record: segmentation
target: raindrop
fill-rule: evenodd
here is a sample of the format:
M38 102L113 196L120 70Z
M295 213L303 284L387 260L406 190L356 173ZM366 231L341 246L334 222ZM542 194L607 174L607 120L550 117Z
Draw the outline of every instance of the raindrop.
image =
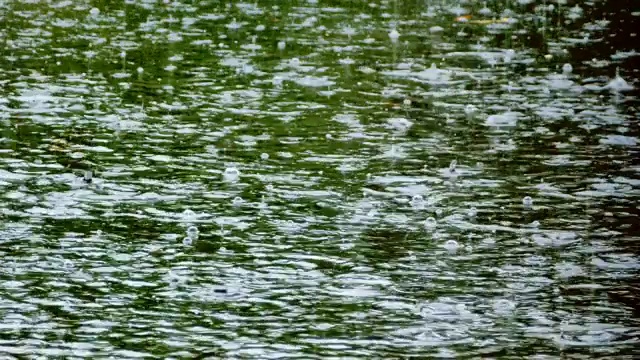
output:
M389 37L393 43L396 43L400 36L399 32L395 29L391 30L388 35L390 36Z
M437 223L434 217L429 217L425 220L424 225L424 227L427 229L433 229L436 227Z
M234 20L230 23L226 25L227 28L231 30L235 30L239 29L242 25L241 24L237 22L235 18L232 19Z
M533 204L533 201L531 197L529 196L525 196L522 201L524 207L527 208L531 208Z
M283 51L284 50L286 46L286 42L284 41L279 41L277 45L277 46L280 51Z
M184 238L183 241L182 241L185 246L191 246L193 243L193 239L190 237L188 236Z
M616 68L616 74L615 78L610 81L605 87L615 92L625 91L629 91L634 89L634 87L621 77L619 73L619 68Z
M568 15L566 16L570 19L575 21L576 20L582 16L583 12L582 8L577 4L572 8L570 9Z
M269 158L269 154L265 153L262 153L260 156L261 159L264 160L268 160Z
M346 59L342 59L338 60L338 64L339 63L342 65L349 66L347 65L352 65L356 62L352 60L354 59L348 58L344 58Z
M568 63L567 63L562 66L562 72L567 75L571 73L572 73L573 69L572 65Z
M450 163L449 167L449 171L450 173L454 173L456 172L457 160L452 160Z
M238 181L240 176L240 172L237 168L233 167L230 167L225 169L223 176L224 180L228 182L234 182Z
M99 9L94 7L95 8L90 9L89 13L93 16L96 16L100 14L100 10Z

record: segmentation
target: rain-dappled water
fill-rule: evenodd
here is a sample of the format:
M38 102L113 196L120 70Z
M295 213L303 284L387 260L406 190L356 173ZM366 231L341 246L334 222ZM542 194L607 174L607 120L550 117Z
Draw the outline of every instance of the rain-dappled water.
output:
M519 357L537 354L542 358L633 355L640 335L638 217L639 198L637 58L634 42L640 9L631 9L632 1L379 1L186 2L128 1L0 1L0 258L0 355L78 358L288 358Z

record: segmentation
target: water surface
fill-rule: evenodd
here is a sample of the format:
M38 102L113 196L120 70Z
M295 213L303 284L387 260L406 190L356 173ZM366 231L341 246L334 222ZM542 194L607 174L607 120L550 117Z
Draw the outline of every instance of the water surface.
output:
M26 356L81 358L358 358L445 357L544 358L636 355L640 330L638 303L638 202L639 198L637 58L632 35L640 14L629 2L517 1L503 2L423 1L308 1L243 3L128 1L123 4L82 1L4 1L0 6L0 129L0 353L10 358Z

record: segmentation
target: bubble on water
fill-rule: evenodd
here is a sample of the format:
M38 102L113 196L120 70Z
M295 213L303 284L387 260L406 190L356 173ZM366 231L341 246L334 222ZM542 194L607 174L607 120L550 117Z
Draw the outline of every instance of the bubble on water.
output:
M528 227L537 228L540 226L540 222L536 220L532 222L528 225L530 226Z
M260 156L261 159L264 160L268 160L269 158L269 154L265 153L262 153Z
M490 236L483 239L482 242L485 246L491 247L495 245L495 238L494 238Z
M284 80L281 76L274 76L274 78L272 80L273 85L279 88L281 87Z
M334 137L330 134L328 132L325 136L327 140L328 139L329 140L333 138Z
M144 70L142 67L138 67L137 70L138 73L141 74L145 71Z
M302 27L313 27L317 21L317 17L313 16L312 16L308 18L302 23Z
M65 259L63 265L65 269L72 269L74 267L74 263L70 260L66 259L66 261Z
M252 65L248 64L243 64L241 68L237 68L236 71L236 73L247 74L251 74L255 72L255 68Z
M338 62L342 65L349 66L347 65L352 65L356 62L354 60L348 57L347 58L343 58L338 60Z
M526 196L522 199L522 203L525 208L531 208L533 204L533 201L531 197L530 196Z
M477 209L474 207L472 207L468 210L467 215L468 217L472 218L476 217L477 213Z
M230 168L226 168L223 174L223 177L225 181L230 182L235 182L239 180L240 176L240 172L237 168L233 167L228 167Z
M564 74L568 74L572 73L573 69L572 65L568 63L565 63L562 67L562 71Z
M484 7L479 10L478 9L478 13L484 16L489 16L493 14L493 11L486 6L486 2L485 1Z
M264 31L266 29L265 25L260 24L256 26L255 30L259 32Z
M433 229L436 227L437 223L436 219L432 217L428 217L425 221L424 223L424 227L427 229Z
M199 233L199 231L197 227L195 226L190 226L189 228L188 226L187 233L188 237L195 239L198 237Z
M414 195L411 200L410 203L411 207L415 210L421 210L425 208L425 202L424 198L420 195Z
M84 153L80 152L74 152L70 154L70 158L78 160L84 158Z
M453 240L447 240L443 246L447 251L451 253L455 253L458 249L460 246L457 241Z
M477 108L473 105L471 104L467 104L464 109L465 114L467 117L471 117L477 112Z
M345 251L348 250L352 249L355 245L353 243L349 242L342 242L339 246L341 250Z
M293 58L289 60L289 66L292 67L299 67L301 65L301 61L297 58Z
M94 7L95 8L91 8L89 12L91 16L96 16L100 14L100 10L99 9Z
M196 216L195 212L189 209L186 209L183 213L183 217L189 220L192 219L194 219Z
M395 43L397 42L400 36L399 32L395 29L392 29L389 33L388 35L392 42Z
M277 48L281 51L283 51L286 47L286 42L284 41L279 41L277 45Z
M187 236L182 240L184 241L182 241L185 246L191 246L193 243L193 239L191 237Z
M403 100L403 105L406 107L410 107L412 103L411 99L407 98Z
M557 236L551 235L547 236L542 234L534 234L531 236L531 240L537 245L543 247L548 247L552 246L557 243L559 239Z
M244 201L241 197L237 196L232 201L232 205L236 207L243 205Z
M272 184L268 184L265 186L265 190L269 192L271 192L275 189L274 188Z

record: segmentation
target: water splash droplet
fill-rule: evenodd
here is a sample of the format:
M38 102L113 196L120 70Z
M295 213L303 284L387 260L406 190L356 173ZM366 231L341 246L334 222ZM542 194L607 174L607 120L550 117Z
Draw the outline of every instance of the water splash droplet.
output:
M392 29L389 33L388 35L392 42L395 43L397 42L400 36L399 32L395 29Z
M415 210L423 210L425 207L425 202L424 198L420 195L414 195L411 200L410 203L411 207Z

